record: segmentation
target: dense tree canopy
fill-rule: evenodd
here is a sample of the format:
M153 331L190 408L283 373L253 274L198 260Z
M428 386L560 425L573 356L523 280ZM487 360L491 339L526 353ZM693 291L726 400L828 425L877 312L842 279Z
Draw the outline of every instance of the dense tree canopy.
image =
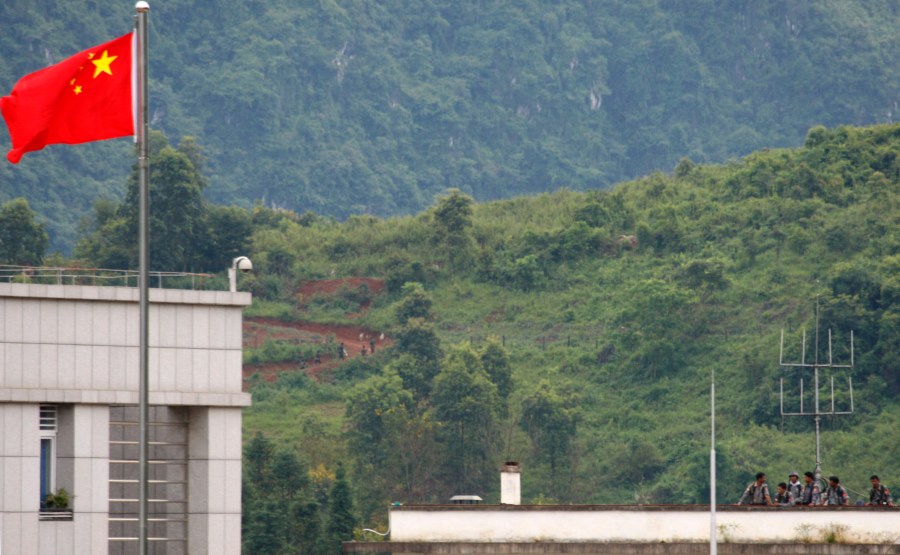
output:
M721 162L759 148L799 145L811 125L868 124L896 120L900 70L892 61L900 47L900 12L893 0L827 0L811 3L623 0L601 4L539 0L508 2L420 2L411 10L406 2L354 0L314 3L209 0L204 3L173 1L154 6L150 18L150 125L173 137L196 136L209 158L207 196L216 202L249 206L255 202L344 218L352 214L393 215L420 211L451 186L481 201L566 187L578 190L609 187L618 181L673 167L684 156L698 163ZM18 166L0 165L0 202L23 196L48 223L53 248L71 249L79 220L98 198L118 199L131 159L127 139L77 147L58 146L27 156ZM125 33L131 26L130 5L106 6L96 2L47 0L34 5L17 1L0 4L0 93L5 94L20 77L86 47ZM5 131L0 131L0 149L9 145Z
M166 137L157 131L150 135L149 228L150 266L155 271L219 271L230 266L231 259L244 251L251 232L251 217L247 210L235 207L212 206L201 196L207 182L202 174L203 160L199 146L192 137L184 137L176 149L170 146ZM132 269L137 268L139 208L139 192L136 165L128 182L124 200L118 206L102 199L95 203L93 221L84 222L84 234L76 246L75 255L101 268Z
M38 221L35 213L30 207L26 199L18 198L3 204L0 208L0 263L14 265L41 265L48 242L48 236L43 222Z
M442 502L455 493L477 493L490 502L498 500L497 465L513 459L523 464L523 501L535 503L699 503L708 499L709 380L715 372L717 389L719 502L735 502L743 485L760 469L775 477L815 463L810 419L780 417L779 383L784 378L785 407L800 406L799 379L805 379L804 404L811 407L810 375L778 368L780 332L785 329L785 360L799 358L802 330L807 330L807 361L811 356L818 298L821 360L828 355L824 330L832 329L834 360L849 361L849 331L854 330L854 368L834 370L837 410L849 408L848 378L853 378L854 415L822 419L822 464L863 496L869 475L878 471L887 482L897 482L895 447L871 444L872 437L890 437L897 423L900 244L900 125L810 129L802 148L764 151L714 167L681 159L670 175L654 174L605 191L555 193L473 205L465 230L475 257L471 265L453 266L435 245L435 216L454 193L449 190L432 209L410 218L355 218L343 223L321 218L260 216L252 241L254 258L264 259L272 253L303 261L277 277L289 292L298 281L367 275L395 282L358 314L301 304L288 294L250 308L251 314L283 314L294 319L326 320L384 328L394 343L363 362L349 361L316 384L291 380L254 386L255 405L247 412L247 432L281 430L295 421L277 416L289 398L299 414L332 423L330 461L348 460L355 506L365 522L382 521L387 502ZM322 432L301 432L295 446L321 452ZM825 385L820 396L830 405L830 385Z

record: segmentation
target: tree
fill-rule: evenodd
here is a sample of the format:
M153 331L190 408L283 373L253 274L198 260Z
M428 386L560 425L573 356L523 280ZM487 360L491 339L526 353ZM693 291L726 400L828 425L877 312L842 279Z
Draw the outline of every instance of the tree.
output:
M457 269L461 268L471 260L473 244L470 234L470 229L472 225L473 198L456 189L450 189L447 195L438 199L438 203L433 212L433 242L439 249L443 249L452 267Z
M271 464L274 454L274 446L265 436L258 432L247 444L244 450L244 479L242 485L242 503L244 508L242 514L242 537L244 549L250 552L279 553L284 543L284 512L280 511L277 502L266 497L265 493L272 488Z
M3 204L0 208L0 261L6 264L28 266L36 266L41 264L49 240L44 223L36 221L35 213L31 209L27 201L23 198L17 198Z
M692 292L657 279L638 280L630 286L628 293L629 301L619 316L619 322L624 334L625 345L629 352L629 358L637 373L653 378L674 372L681 368L692 346L690 339L697 334L697 329L704 323L691 312L697 300Z
M543 379L532 392L522 400L522 413L519 423L521 427L530 437L536 457L550 465L551 480L555 483L557 478L557 470L566 459L570 451L580 417L578 406L580 401L579 396L568 387L554 385L549 380Z
M387 455L379 447L386 434L385 418L392 411L414 406L415 402L410 392L403 387L403 382L397 374L385 374L371 377L355 386L347 395L347 417L350 423L351 440L354 450L371 460L378 461Z
M512 371L509 359L509 354L496 337L489 337L485 345L481 348L479 356L483 368L492 382L496 385L498 394L504 406L505 407L511 393L513 385L512 378Z
M244 474L242 486L242 509L243 547L245 552L282 554L295 553L299 546L304 552L322 555L318 505L312 497L307 465L290 449L276 448L272 441L258 432L247 443L244 450Z
M251 217L249 211L241 207L227 206L207 205L204 211L203 218L198 234L201 248L198 257L199 268L208 271L220 271L229 267L233 259L247 253L249 246L249 241L252 231ZM269 255L270 260L275 257Z
M153 269L168 271L200 270L198 260L201 250L202 226L204 207L201 194L206 185L205 180L194 165L191 156L166 144L151 154L149 195L151 208L149 212L150 260ZM139 191L136 169L128 181L126 197L121 209L131 229L138 230L139 208ZM190 140L187 151L193 154L195 143Z
M134 246L137 239L134 230L129 227L126 218L118 214L118 203L107 199L99 199L93 203L93 220L86 218L82 221L79 240L75 247L74 254L77 259L86 261L97 267L123 269L134 268L135 253Z
M433 379L439 368L438 364L429 362L407 353L402 353L393 359L385 369L385 374L394 374L400 377L404 388L414 393L416 399L423 401L429 397Z
M356 525L356 518L353 512L353 506L349 482L347 481L343 465L338 463L333 486L330 493L329 515L326 533L329 545L327 551L333 555L342 554L341 542L353 539L353 532Z
M410 282L403 285L401 291L403 296L397 304L395 308L395 321L401 325L407 325L408 321L413 318L417 318L427 320L433 317L431 310L432 304L432 298L425 290L421 283L414 282Z
M301 464L295 453L284 450L279 450L275 454L271 464L271 479L273 490L281 500L292 500L298 498L309 486L308 470L305 464Z
M270 486L269 479L270 464L274 453L274 447L271 441L258 430L251 440L248 441L244 449L245 468L245 472L250 484L261 488L266 489Z
M257 500L244 503L242 526L242 536L243 552L248 553L265 553L278 554L283 552L285 545L284 539L285 523L285 515L281 504L274 500Z
M454 487L477 491L485 487L485 468L491 448L495 445L496 422L501 411L501 404L496 387L482 367L478 355L467 342L456 346L445 356L440 373L434 379L431 402L435 418L443 425L441 434L445 450L445 458Z
M419 366L419 371L422 375L423 383L427 385L438 371L442 354L440 342L433 325L418 318L414 318L406 323L408 324L396 332L394 348L398 354L411 356ZM411 381L408 387L413 387ZM426 391L421 388L422 393ZM404 380L408 379L404 375Z
M150 133L149 245L151 269L166 271L220 271L229 266L232 259L246 250L252 229L250 213L240 208L208 205L201 195L207 183L201 172L203 158L198 145L192 137L184 137L176 149L169 145L166 136L156 130ZM76 247L76 254L99 267L125 269L136 267L138 254L139 194L137 167L126 184L126 198L112 211L108 202L94 203L94 224L82 226L82 236Z

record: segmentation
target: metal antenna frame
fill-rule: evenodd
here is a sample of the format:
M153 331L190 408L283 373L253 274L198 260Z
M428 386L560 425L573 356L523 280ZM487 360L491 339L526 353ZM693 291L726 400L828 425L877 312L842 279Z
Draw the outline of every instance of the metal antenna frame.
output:
M854 368L854 339L853 330L850 330L850 364L835 364L832 357L832 338L831 329L828 330L828 362L819 363L819 309L817 296L816 300L815 327L814 362L806 363L806 329L802 332L801 355L801 362L787 363L783 360L784 348L784 329L781 330L781 341L779 359L779 366L786 368L812 368L814 383L814 407L812 412L804 411L803 400L803 378L800 379L800 412L784 412L784 377L780 381L780 406L781 416L812 416L815 423L815 454L816 458L815 473L816 482L821 482L820 435L820 423L822 415L843 415L854 414L852 376L848 376L848 382L850 397L850 411L837 411L835 406L834 387L834 375L831 376L831 410L822 411L820 407L819 388L819 369Z

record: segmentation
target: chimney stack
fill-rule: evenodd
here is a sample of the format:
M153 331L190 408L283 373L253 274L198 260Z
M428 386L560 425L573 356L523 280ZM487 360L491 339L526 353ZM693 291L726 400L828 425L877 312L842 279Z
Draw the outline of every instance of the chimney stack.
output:
M501 467L501 504L521 505L520 467L517 462L505 462Z

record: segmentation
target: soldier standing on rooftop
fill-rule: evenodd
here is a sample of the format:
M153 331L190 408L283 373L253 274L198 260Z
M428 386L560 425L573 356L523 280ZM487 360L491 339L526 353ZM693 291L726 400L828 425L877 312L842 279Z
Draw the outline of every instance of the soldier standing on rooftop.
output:
M870 479L873 488L870 491L870 499L868 503L865 504L868 506L883 506L894 507L890 492L884 485L880 484L880 478L876 475L872 475Z
M765 473L759 472L756 476L756 480L748 484L737 505L771 505L772 501L770 496Z

